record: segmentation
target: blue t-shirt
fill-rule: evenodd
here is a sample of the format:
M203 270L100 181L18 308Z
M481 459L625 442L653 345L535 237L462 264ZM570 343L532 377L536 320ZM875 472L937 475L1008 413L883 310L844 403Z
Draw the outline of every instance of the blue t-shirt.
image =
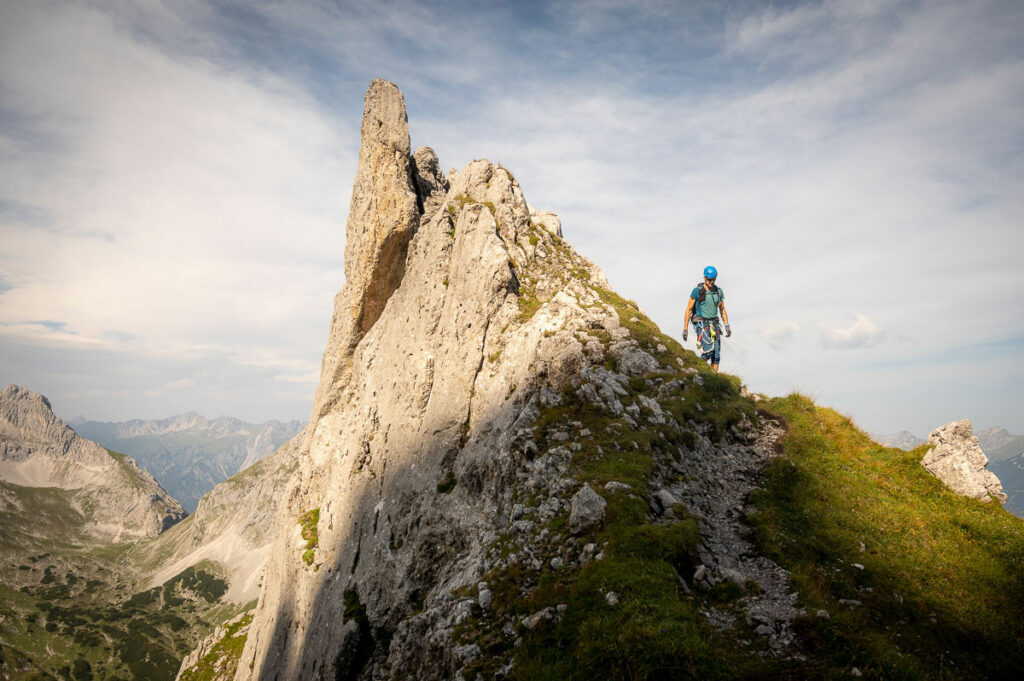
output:
M693 314L704 318L714 318L718 317L718 307L724 300L724 292L720 287L716 287L712 290L706 291L703 303L695 302ZM689 297L695 301L699 301L700 290L703 286L703 283L693 289Z

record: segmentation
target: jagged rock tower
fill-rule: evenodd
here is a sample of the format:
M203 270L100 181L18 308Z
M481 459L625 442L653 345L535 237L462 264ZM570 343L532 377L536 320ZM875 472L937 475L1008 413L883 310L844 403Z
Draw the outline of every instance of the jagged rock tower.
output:
M481 580L489 572L518 560L536 573L548 567L530 548L538 540L533 521L523 520L525 495L545 500L536 519L567 517L582 481L566 472L581 444L569 442L569 430L547 443L533 430L539 416L571 394L634 428L646 422L683 432L652 398L627 399L629 381L663 371L675 376L674 391L701 375L661 343L659 333L638 333L653 326L633 307L621 318L602 272L563 241L557 216L530 210L514 177L507 169L479 159L446 179L431 149L411 151L404 100L395 84L375 79L366 94L360 157L346 230L345 285L337 297L319 385L299 465L278 511L274 541L254 619L235 679L450 678L480 651L455 642L452 629L491 599ZM579 565L584 543L565 537L564 560ZM511 557L494 549L500 536L518 548ZM708 449L699 431L689 440L691 449ZM671 518L671 501L661 509Z

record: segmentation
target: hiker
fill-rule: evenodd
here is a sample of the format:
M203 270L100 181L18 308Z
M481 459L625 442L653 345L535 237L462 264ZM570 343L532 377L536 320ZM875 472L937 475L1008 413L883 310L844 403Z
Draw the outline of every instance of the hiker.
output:
M692 319L695 328L697 345L700 349L701 358L710 363L713 371L718 372L721 352L721 328L718 314L720 310L726 337L732 337L726 310L724 306L724 294L721 288L716 286L717 268L709 265L704 270L704 281L696 286L691 293L685 311L683 337L684 343L687 339L689 323Z

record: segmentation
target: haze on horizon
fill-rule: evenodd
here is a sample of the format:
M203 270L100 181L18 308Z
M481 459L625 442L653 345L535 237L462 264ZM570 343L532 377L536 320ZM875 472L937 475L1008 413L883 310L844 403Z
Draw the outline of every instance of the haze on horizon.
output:
M447 169L484 156L513 170L533 208L558 212L568 241L605 270L613 286L678 339L685 298L707 263L718 266L734 331L723 352L723 370L740 375L752 390L778 395L799 389L878 434L906 429L923 438L933 427L960 418L1024 433L1024 231L1024 42L1024 4L1015 1L705 3L529 1L508 7L400 2L147 3L113 1L3 3L0 16L0 384L18 383L49 397L59 415L105 420L162 417L191 410L247 420L308 418L335 294L343 283L344 226L358 152L363 92L375 76L393 80L405 93L414 146L431 145Z

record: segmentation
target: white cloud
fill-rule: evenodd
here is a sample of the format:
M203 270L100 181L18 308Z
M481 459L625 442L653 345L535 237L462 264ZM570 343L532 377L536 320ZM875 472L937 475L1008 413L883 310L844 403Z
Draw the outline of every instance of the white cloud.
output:
M342 227L355 160L360 88L373 76L390 77L406 92L413 143L433 145L446 169L485 156L515 171L532 206L560 212L567 238L605 269L617 290L641 303L667 331L680 332L684 298L708 262L718 265L735 334L726 344L723 366L767 393L799 388L832 403L843 400L850 354L837 363L835 349L900 338L885 349L895 359L940 353L958 338L963 323L978 330L979 342L1024 335L1022 232L1024 65L1019 38L1024 6L1014 2L849 3L837 1L719 11L719 3L603 2L559 2L525 19L513 8L451 14L421 3L251 3L257 30L203 3L135 7L114 3L102 12L64 6L4 5L0 31L0 65L4 102L32 125L27 135L16 125L0 134L0 190L2 231L0 321L51 343L94 341L118 350L183 363L214 356L242 371L265 371L276 388L315 380L333 293L341 284ZM871 310L869 318L823 328L841 310ZM915 427L912 423L880 426L860 420L880 432ZM64 321L64 330L30 324L39 319ZM842 404L857 415L871 406ZM330 100L334 121L320 110ZM346 93L324 100L324 89Z
M284 370L309 374L318 362L324 313L341 282L344 213L355 150L306 93L267 72L238 72L200 58L175 57L118 24L110 14L80 6L32 4L6 8L0 31L0 78L5 94L5 120L23 120L21 128L4 126L3 147L16 151L0 159L0 201L25 209L0 215L1 265L7 289L0 298L3 334L116 348L167 358L225 351L230 355L251 355L251 346L270 346ZM30 323L41 318L63 321L63 329L48 329Z
M742 17L727 29L727 49L731 52L754 55L762 59L796 59L802 63L820 63L825 59L847 54L851 50L863 50L877 46L878 41L890 33L884 28L898 29L901 18L892 5L881 0L865 0L853 3L836 0L827 0L817 3L808 3L782 8L770 5L759 11Z
M838 327L824 328L821 335L821 343L825 348L846 349L852 349L872 347L878 343L883 336L883 330L864 315L857 315L855 321L847 327Z
M803 329L802 325L789 321L781 322L764 326L759 329L758 333L769 345L777 350L783 349L790 345L792 341L800 335Z

